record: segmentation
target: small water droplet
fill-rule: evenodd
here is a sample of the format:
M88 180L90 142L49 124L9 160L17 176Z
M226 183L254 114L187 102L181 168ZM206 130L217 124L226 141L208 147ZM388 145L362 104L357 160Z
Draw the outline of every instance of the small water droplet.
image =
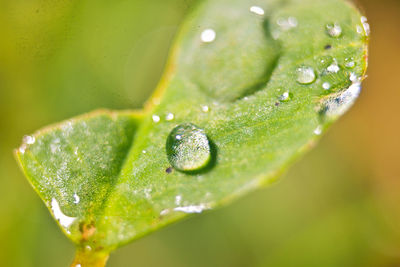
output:
M178 211L186 213L200 213L205 210L208 209L209 209L209 207L203 204L199 205L194 205L178 207L174 208L174 211Z
M319 126L314 130L314 134L317 135L321 135L322 133L322 128L323 127Z
M201 34L201 40L206 43L209 43L214 41L216 37L216 32L212 29L205 29Z
M157 115L152 115L152 118L153 122L157 123L160 122L160 117Z
M251 6L250 8L250 12L252 12L253 13L261 16L264 15L265 12L264 11L261 7L257 6Z
M80 198L76 193L73 195L74 199L74 204L78 204L80 202Z
M342 29L341 26L336 23L332 24L327 24L326 27L326 31L328 35L335 38L340 37L342 33Z
M339 72L340 68L338 64L335 62L333 63L329 66L327 67L327 71L330 73L335 73Z
M172 121L174 118L174 114L170 113L167 114L165 119L168 121Z
M175 169L183 171L194 171L205 167L210 161L211 157L211 153L209 141L204 131L200 128L190 123L186 123L176 126L170 133L167 139L166 147L168 159L170 163Z
M26 135L26 136L23 137L23 142L26 144L30 145L35 143L35 137Z
M52 198L51 205L51 209L55 218L56 218L62 227L67 228L77 219L75 217L71 217L66 215L62 212L58 202L55 198Z
M299 67L297 70L297 82L301 84L310 84L314 82L316 78L316 76L313 68L309 67Z
M146 150L142 150L142 153L145 154L148 152Z
M181 204L182 196L181 195L177 195L175 198L175 203L176 205L180 205Z
M349 69L353 69L355 67L355 63L353 58L346 58L345 61L345 67Z
M289 30L298 26L298 22L296 18L294 17L288 17L287 19L283 18L279 18L277 21L278 27L279 25L281 29L285 31Z
M331 86L330 83L326 82L325 81L322 85L323 89L328 90L332 87Z
M279 98L279 100L285 102L283 101L288 101L290 99L290 95L289 91L287 91L283 93Z
M202 111L204 112L208 112L209 111L209 107L205 105L201 106Z

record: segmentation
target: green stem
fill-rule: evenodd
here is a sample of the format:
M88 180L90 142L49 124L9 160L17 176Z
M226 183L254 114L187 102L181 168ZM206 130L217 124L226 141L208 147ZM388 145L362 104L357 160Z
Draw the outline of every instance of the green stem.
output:
M71 263L71 267L104 267L109 257L109 253L104 251L89 251L84 249L80 249L78 248L76 252L75 258L72 264Z

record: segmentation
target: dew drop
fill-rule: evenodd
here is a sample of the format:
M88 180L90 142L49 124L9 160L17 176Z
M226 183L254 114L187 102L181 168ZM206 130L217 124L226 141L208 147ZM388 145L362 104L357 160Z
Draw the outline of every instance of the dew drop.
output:
M323 127L319 126L314 130L314 134L317 135L321 135L322 133L322 128Z
M264 15L265 12L264 11L261 7L257 6L251 6L250 8L250 12L252 12L253 13L261 16Z
M26 144L30 145L35 143L35 137L26 135L26 136L23 137L23 142Z
M209 209L209 207L203 204L199 205L194 205L178 207L174 208L174 211L178 211L186 213L200 213L204 210Z
M328 118L328 119L335 118L342 115L349 110L349 109L354 103L358 97L361 91L361 85L360 81L356 80L352 84L349 88L342 92L338 95L334 97L329 99L325 102L321 112L324 116Z
M288 101L290 99L290 95L289 91L287 91L283 93L279 98L280 101Z
M174 118L174 114L172 113L168 113L165 118L167 121L172 121Z
M73 195L74 199L74 204L78 204L80 202L80 198L76 193Z
M214 41L216 37L216 32L212 29L208 29L204 30L201 34L201 40L206 43L209 43Z
M328 65L327 70L329 73L335 73L339 72L340 68L336 62L332 63L329 67Z
M58 202L54 197L51 202L51 209L55 218L59 221L60 225L64 227L64 228L68 228L76 219L75 217L71 217L66 215L62 212Z
M345 67L349 69L353 69L355 67L355 63L353 58L346 58L345 61Z
M367 35L365 36L369 36L370 34L370 26L367 21L367 18L364 16L361 17L361 22L363 26L365 34Z
M310 84L314 82L316 78L316 76L313 68L309 67L299 67L297 70L297 82L301 84Z
M341 36L342 32L342 28L336 23L332 24L327 24L326 27L326 31L329 36L336 38Z
M157 123L160 122L160 117L157 115L152 115L152 118L153 122Z
M205 105L201 106L202 111L204 112L208 112L209 111L209 107Z
M325 81L322 85L323 89L325 90L329 90L331 87L330 83L326 82Z
M170 163L175 169L182 171L193 171L198 170L206 166L210 161L211 157L211 153L209 141L203 129L200 128L190 123L187 123L176 126L170 133L167 139L166 146L167 156Z

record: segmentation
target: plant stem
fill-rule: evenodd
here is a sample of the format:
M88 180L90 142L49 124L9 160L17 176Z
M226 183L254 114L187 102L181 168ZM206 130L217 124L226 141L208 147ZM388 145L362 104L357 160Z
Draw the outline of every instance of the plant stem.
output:
M109 253L106 251L89 251L84 249L80 249L78 248L76 252L75 258L72 264L71 263L71 267L104 267L109 257Z

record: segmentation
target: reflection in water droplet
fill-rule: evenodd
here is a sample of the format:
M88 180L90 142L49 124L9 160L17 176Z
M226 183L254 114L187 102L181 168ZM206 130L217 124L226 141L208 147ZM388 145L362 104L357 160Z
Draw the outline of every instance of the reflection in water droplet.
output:
M201 34L201 40L206 43L209 43L214 41L216 37L216 32L212 29L208 29L204 30Z
M167 139L166 148L168 159L170 163L175 169L183 171L194 171L207 166L211 159L211 153L209 141L204 131L191 123L185 123L174 128L170 133Z
M322 85L323 89L328 90L332 87L331 86L330 83L326 82L325 81Z
M174 119L174 114L170 113L167 114L165 119L168 121L170 121Z
M251 12L256 14L259 15L264 15L265 12L264 11L261 7L257 6L251 6L250 9Z
M157 123L160 122L160 117L157 115L152 115L152 118L153 122Z
M310 84L314 82L316 78L316 76L313 68L309 67L299 67L297 70L297 82L299 82L301 84Z
M209 209L209 207L203 204L199 205L192 205L188 206L176 207L175 206L174 211L178 211L186 213L200 213L205 210L208 209Z
M326 27L326 31L329 36L337 38L338 37L342 34L342 28L336 23L334 24L327 24Z
M62 227L67 228L77 219L75 217L71 217L64 214L61 210L59 204L55 198L52 198L51 205L51 209L55 218L56 218Z

